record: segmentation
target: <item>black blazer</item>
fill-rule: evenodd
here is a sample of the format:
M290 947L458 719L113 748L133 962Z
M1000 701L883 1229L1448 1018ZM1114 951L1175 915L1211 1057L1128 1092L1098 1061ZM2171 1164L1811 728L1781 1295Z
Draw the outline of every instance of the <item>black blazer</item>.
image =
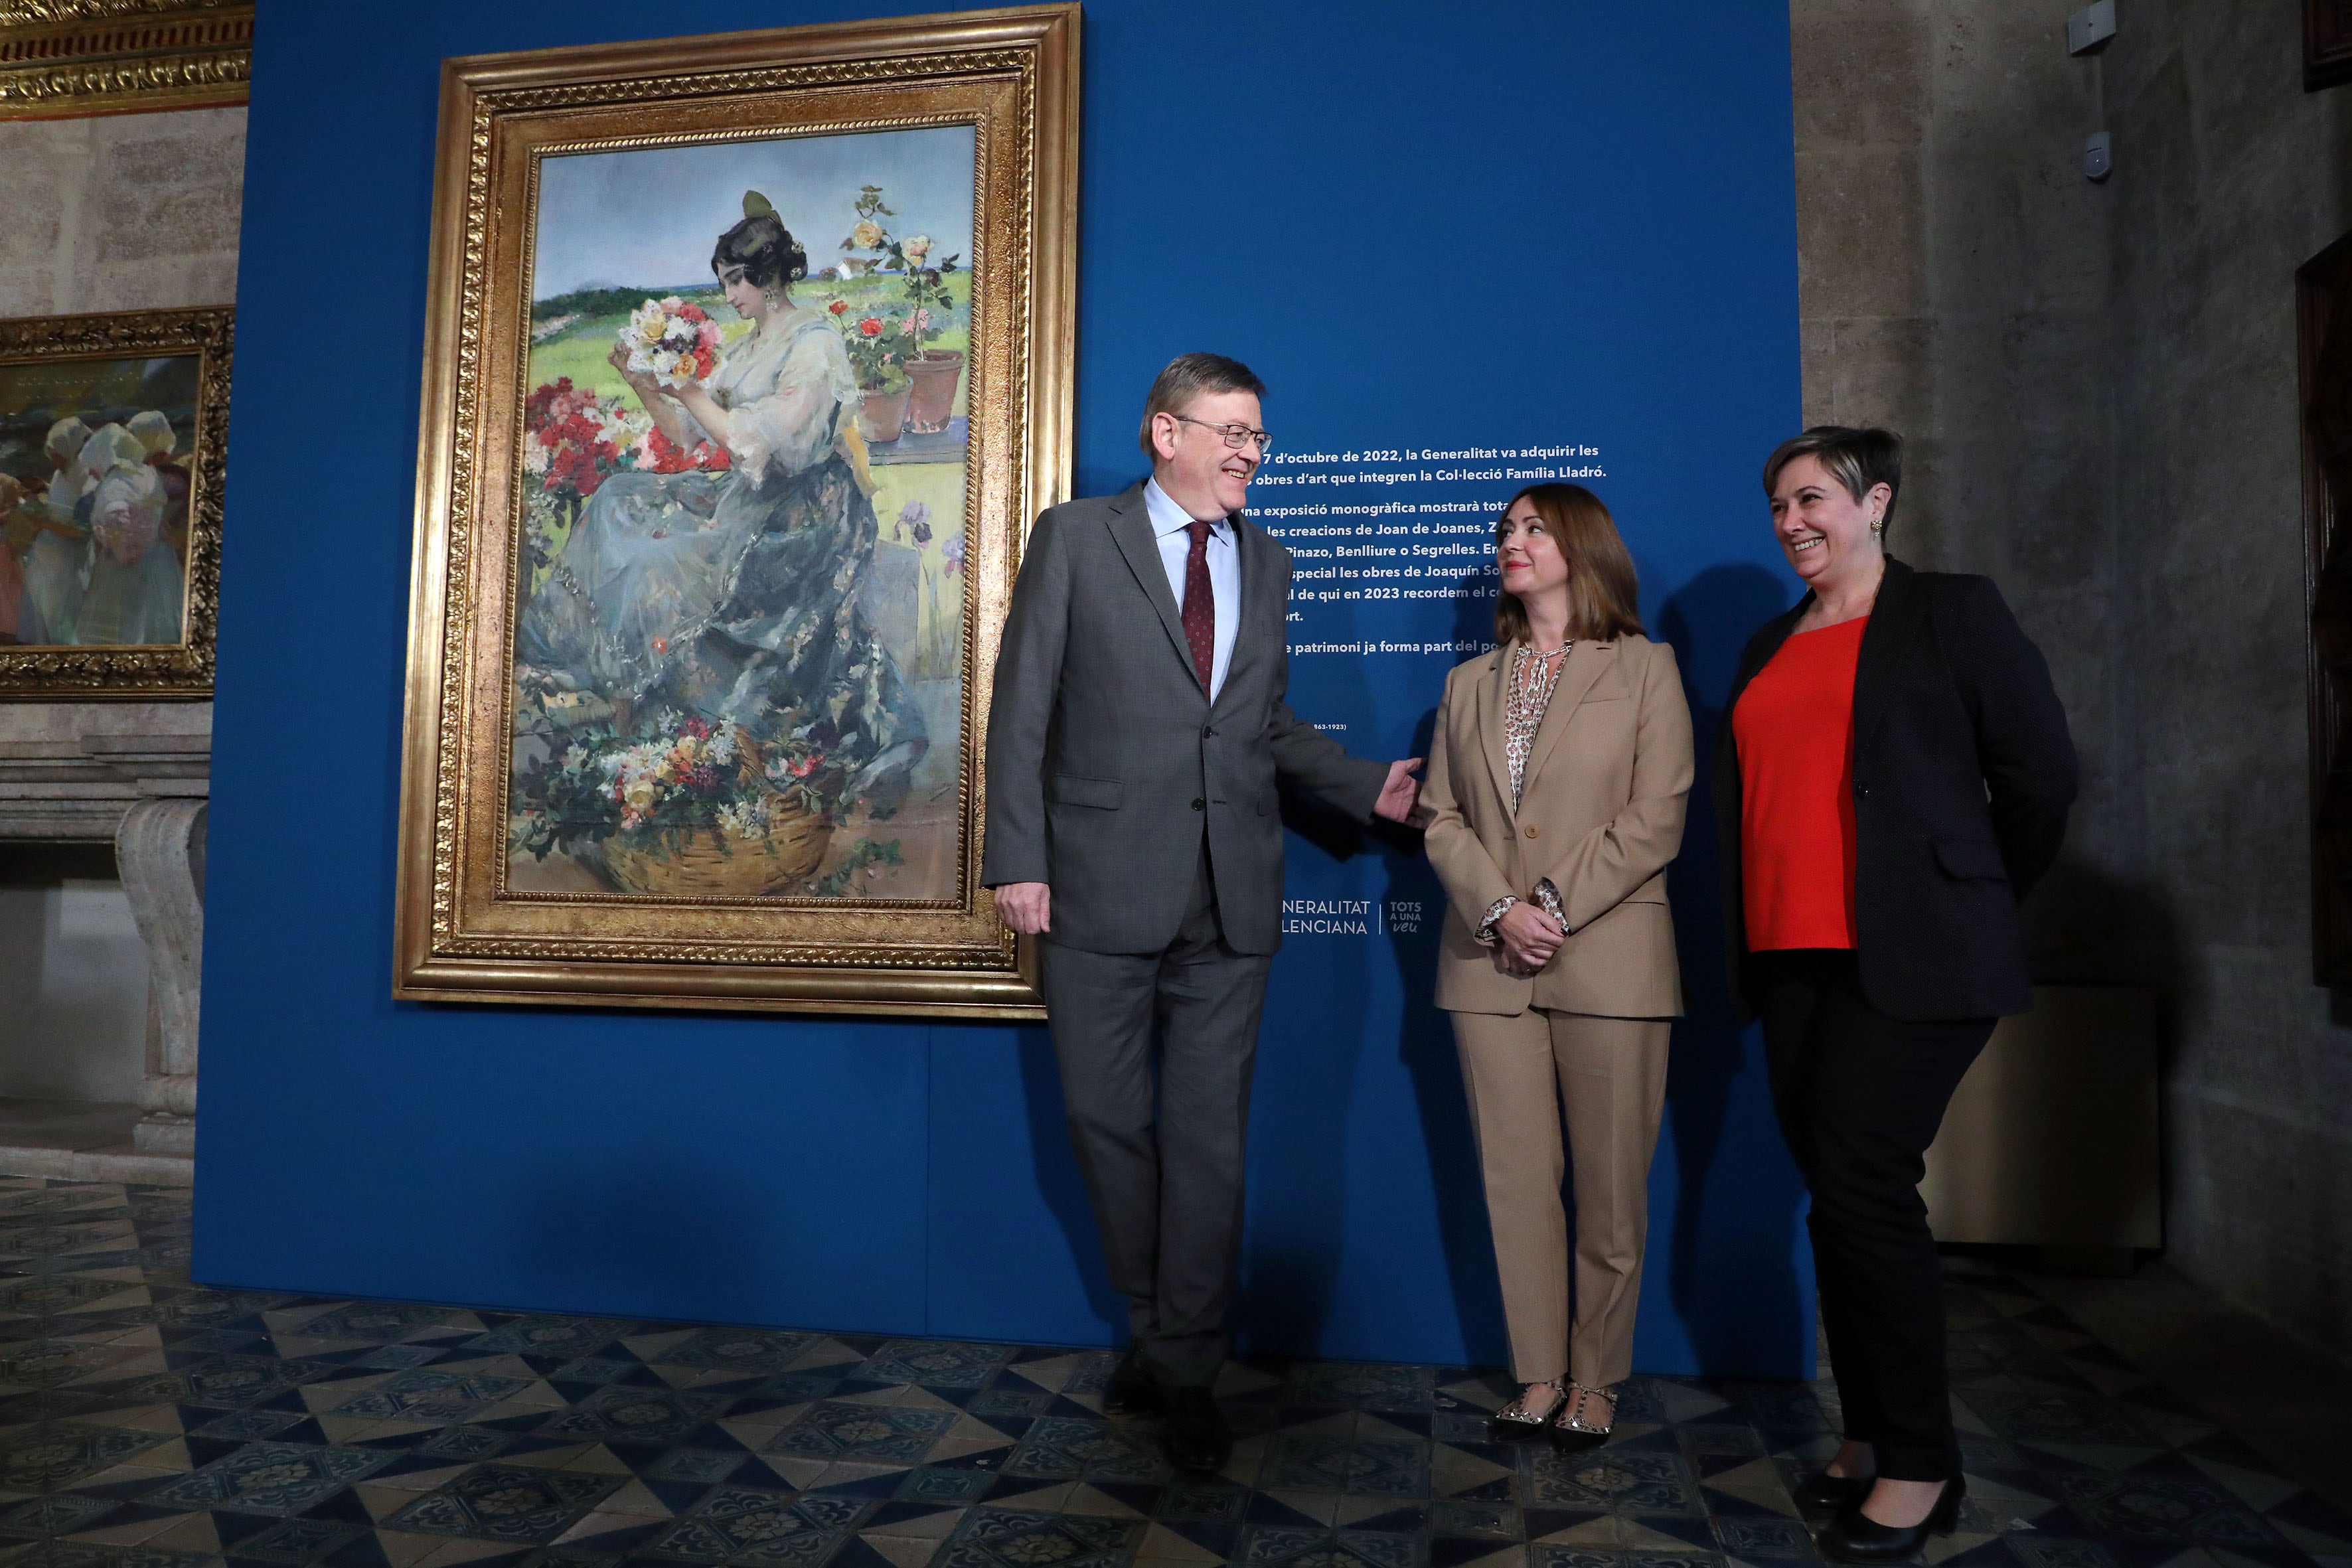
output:
M1916 572L1890 557L1858 657L1854 698L1853 784L1857 826L1856 932L1861 988L1874 1008L1910 1021L1990 1017L2026 1011L2032 1003L2017 904L2056 858L2077 784L2077 763L2066 721L2042 655L2017 624L1995 584L1986 576ZM1778 650L1814 600L1811 594L1759 629L1748 644L1721 722L1714 780L1733 993L1749 1016L1755 1008L1747 960L1741 856L1742 779L1732 720L1741 693Z

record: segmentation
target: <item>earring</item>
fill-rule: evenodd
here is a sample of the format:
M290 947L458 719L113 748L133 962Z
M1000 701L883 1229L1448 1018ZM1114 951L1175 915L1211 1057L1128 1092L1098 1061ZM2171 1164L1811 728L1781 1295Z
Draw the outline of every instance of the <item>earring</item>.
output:
M1870 524L1870 530L1874 536L1883 535L1884 526L1884 521L1880 519L1874 519Z

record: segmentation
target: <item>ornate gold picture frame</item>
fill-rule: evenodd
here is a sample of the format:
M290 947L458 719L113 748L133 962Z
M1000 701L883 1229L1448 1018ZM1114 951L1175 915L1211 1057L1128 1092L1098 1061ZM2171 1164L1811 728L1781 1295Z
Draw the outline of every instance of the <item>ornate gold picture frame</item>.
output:
M1079 9L1071 4L448 60L444 69L408 666L394 995L411 999L712 1007L1011 1018L1043 1016L1032 964L979 884L990 674L1028 519L1069 490Z
M0 699L200 699L212 694L234 310L222 307L0 320Z
M253 0L0 0L0 121L61 118L242 105L248 100L254 12Z

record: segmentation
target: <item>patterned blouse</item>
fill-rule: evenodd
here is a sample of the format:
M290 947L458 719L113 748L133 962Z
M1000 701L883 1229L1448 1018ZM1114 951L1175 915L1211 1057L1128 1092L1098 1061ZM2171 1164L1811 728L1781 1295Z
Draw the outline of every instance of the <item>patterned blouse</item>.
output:
M1528 643L1515 643L1512 647L1504 712L1505 745L1514 810L1522 803L1525 771L1534 741L1573 645L1565 643L1555 657L1539 653ZM1488 910L1475 934L1480 943L1492 947L1499 944L1498 923L1511 906L1522 900L1514 896L1497 900ZM1565 928L1566 922L1558 890L1548 878L1539 881L1530 894L1538 907Z

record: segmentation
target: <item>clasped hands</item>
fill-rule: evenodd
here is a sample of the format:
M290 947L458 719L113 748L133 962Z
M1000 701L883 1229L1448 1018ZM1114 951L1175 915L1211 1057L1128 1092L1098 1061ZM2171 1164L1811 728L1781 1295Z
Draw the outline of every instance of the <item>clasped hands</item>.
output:
M1565 939L1565 928L1533 901L1524 899L1511 905L1496 924L1499 958L1512 973L1525 976L1538 973L1550 961Z

